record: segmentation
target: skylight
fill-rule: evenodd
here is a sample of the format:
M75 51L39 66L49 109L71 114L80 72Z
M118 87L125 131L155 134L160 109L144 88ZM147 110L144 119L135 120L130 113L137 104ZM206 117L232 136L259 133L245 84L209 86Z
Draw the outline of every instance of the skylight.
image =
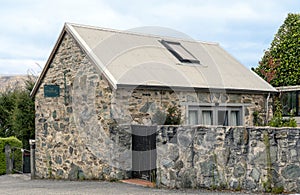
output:
M161 40L160 42L181 62L188 63L195 63L200 64L199 60L194 56L185 48L178 42L169 41Z

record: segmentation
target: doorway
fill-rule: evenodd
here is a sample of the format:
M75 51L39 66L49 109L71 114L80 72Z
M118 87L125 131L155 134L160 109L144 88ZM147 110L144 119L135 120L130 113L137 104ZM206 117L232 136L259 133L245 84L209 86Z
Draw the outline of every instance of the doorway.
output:
M156 147L156 133L157 127L155 126L132 125L132 177L135 178L142 179L150 181L155 181L156 177L156 160L157 156Z

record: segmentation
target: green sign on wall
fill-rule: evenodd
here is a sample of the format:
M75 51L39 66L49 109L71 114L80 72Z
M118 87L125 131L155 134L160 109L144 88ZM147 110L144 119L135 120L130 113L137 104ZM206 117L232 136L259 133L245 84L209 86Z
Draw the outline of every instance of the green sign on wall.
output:
M60 89L59 85L44 85L44 97L59 97L60 93Z

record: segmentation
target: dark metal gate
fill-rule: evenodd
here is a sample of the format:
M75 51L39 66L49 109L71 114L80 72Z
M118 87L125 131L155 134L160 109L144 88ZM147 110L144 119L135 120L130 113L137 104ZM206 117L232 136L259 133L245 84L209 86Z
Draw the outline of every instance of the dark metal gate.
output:
M132 128L132 177L135 178L143 179L151 181L154 181L156 177L156 154L157 156L156 149L156 131L157 127L155 126L151 126L133 125Z
M6 145L5 147L6 165L6 172L7 174L16 173L30 173L30 151L22 148L14 147L11 148L10 145Z
M25 152L24 150L23 157L23 173L29 173L31 172L30 165L30 153L27 149Z

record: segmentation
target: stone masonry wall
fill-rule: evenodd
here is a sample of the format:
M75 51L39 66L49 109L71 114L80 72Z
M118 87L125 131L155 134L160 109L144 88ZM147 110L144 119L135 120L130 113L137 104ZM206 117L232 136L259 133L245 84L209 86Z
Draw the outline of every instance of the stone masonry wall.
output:
M118 90L114 97L113 117L115 119L121 124L140 124L149 125L153 124L153 116L157 110L165 111L169 107L176 106L181 109L182 119L182 124L186 124L186 113L189 105L200 105L215 104L227 106L227 105L234 106L234 105L243 107L244 116L243 125L249 126L253 126L253 113L258 112L259 123L262 124L266 114L266 95L250 94L232 94L224 92L202 92L188 91L164 90L146 89L134 88L130 89L124 88ZM269 101L269 119L272 113L271 101Z
M108 83L86 56L71 36L66 33L55 55L35 97L36 121L36 177L43 178L76 179L110 179L118 177L126 178L126 172L113 167L107 159L110 155L109 143L105 140L111 140L109 126L110 122L110 109L111 97L113 92ZM60 93L60 97L44 97L44 84L59 85ZM130 143L130 140L125 142Z
M159 126L157 134L157 184L160 186L166 186L172 188L198 188L221 189L242 190L266 192L279 192L283 190L287 192L300 192L300 143L299 139L300 133L300 128L291 129L285 128L233 127L209 127L211 128L196 126Z

